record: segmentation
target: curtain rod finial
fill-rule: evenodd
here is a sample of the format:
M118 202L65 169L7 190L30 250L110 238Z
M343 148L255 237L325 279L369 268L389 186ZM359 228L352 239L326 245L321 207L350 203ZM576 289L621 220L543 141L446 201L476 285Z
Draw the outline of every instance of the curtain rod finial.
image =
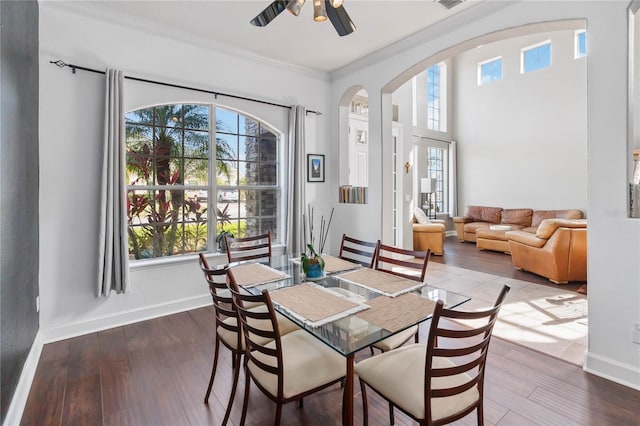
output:
M64 62L65 61L59 60L55 61L50 61L50 63L54 64L59 67L62 68L68 65Z

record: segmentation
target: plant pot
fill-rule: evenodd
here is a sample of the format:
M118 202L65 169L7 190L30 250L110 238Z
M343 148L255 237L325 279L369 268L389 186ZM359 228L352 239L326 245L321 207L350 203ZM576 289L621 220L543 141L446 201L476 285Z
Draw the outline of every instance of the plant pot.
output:
M302 267L305 274L307 278L321 278L324 274L324 263L323 259L319 256L312 258L304 257L302 260Z
M322 266L318 263L319 264L315 264L309 265L305 274L307 278L319 278L323 276L324 272Z

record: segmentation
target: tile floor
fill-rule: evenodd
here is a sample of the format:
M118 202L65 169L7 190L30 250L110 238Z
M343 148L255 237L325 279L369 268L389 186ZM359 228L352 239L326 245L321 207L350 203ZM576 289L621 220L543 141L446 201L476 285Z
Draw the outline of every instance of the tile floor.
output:
M494 335L512 342L570 362L582 366L587 346L588 325L587 318L587 297L572 291L564 290L560 285L556 288L456 267L430 262L426 281L430 285L471 296L472 300L462 305L461 309L468 310L491 306L503 285L508 284L511 289L501 310L494 331Z

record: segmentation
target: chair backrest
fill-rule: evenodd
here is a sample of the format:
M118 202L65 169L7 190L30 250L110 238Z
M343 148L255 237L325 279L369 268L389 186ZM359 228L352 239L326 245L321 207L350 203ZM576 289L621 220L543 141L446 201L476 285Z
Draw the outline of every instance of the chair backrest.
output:
M420 251L409 250L383 244L378 240L376 251L376 256L373 263L374 269L386 272L412 280L422 282L424 281L427 266L430 255L430 250Z
M245 360L261 370L276 376L278 385L278 397L282 398L283 387L282 348L279 328L274 308L267 290L263 290L261 294L256 295L245 293L240 291L232 271L230 269L227 275L227 283L232 295L235 308L239 316L245 343ZM255 309L256 304L263 304L267 309Z
M446 418L438 418L438 424L447 424L463 417L482 404L484 376L487 354L493 327L497 319L497 315L510 287L504 285L493 307L488 309L469 312L446 309L441 299L437 302L431 322L425 357L425 417L430 425L433 420L433 404L447 404L446 399L454 396L477 391L478 398L467 407L459 407L460 411ZM457 400L465 400L464 396Z
M238 315L233 304L231 294L227 286L227 275L229 270L228 265L215 269L210 268L204 254L200 252L199 257L199 263L209 287L209 290L212 298L216 321L216 328L221 327L233 333L237 334L236 348L241 348L240 343L242 338L238 324ZM236 322L224 321L228 318L236 318Z
M376 255L377 247L377 243L360 240L350 237L343 233L339 254L339 258L358 263L366 267L373 268L373 263Z
M269 233L259 235L250 237L237 237L237 238L225 236L225 240L228 260L230 263L240 261L266 258L271 259L272 252L271 247L271 234Z

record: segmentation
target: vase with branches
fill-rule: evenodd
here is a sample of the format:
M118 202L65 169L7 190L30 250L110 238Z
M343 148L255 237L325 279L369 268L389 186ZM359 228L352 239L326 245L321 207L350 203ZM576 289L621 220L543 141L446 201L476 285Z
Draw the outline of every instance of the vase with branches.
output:
M322 256L328 235L331 222L333 215L334 209L332 209L328 221L321 215L320 222L320 226L318 238L316 246L316 237L314 223L314 208L308 205L308 212L303 221L305 223L304 234L304 238L306 246L306 250L301 255L301 261L303 270L307 278L318 278L324 276L324 261Z

